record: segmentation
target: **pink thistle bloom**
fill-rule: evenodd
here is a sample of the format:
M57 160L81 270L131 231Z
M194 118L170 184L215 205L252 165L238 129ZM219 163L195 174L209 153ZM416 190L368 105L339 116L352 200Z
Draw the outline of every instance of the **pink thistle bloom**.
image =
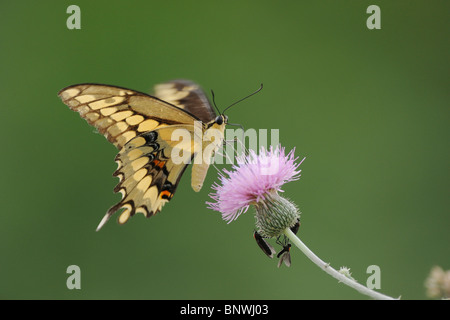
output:
M207 202L209 208L218 211L222 213L222 218L229 223L238 218L240 214L245 213L248 209L250 205L256 205L267 200L269 201L274 193L283 192L281 188L285 183L299 179L301 170L297 170L304 158L298 163L295 162L299 159L294 157L294 148L286 156L284 148L280 147L275 148L271 147L270 150L266 150L263 146L258 154L251 149L247 156L236 157L237 165L233 165L231 171L224 169L224 174L220 173L220 183L215 183L212 187L216 192L209 195L216 202Z

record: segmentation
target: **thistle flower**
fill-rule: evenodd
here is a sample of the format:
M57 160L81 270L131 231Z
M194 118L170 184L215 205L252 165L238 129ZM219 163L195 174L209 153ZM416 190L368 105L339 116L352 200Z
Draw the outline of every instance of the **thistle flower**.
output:
M285 229L294 225L298 220L300 214L295 204L280 196L278 192L283 192L281 188L285 183L299 179L301 170L297 170L304 159L297 164L293 149L286 156L285 149L281 147L266 149L263 146L258 154L251 149L248 154L236 158L237 164L232 167L231 171L225 170L220 175L220 183L215 183L212 187L216 192L209 195L216 202L207 202L209 208L221 212L223 219L229 223L235 220L249 209L251 204L256 208L256 223L259 233L265 237L276 237L283 233Z
M216 202L207 202L209 208L221 212L223 219L229 223L237 219L241 214L246 212L252 204L256 210L256 224L258 231L254 233L255 240L259 246L269 258L273 258L275 251L263 238L270 238L277 237L277 243L282 245L282 249L276 257L281 257L278 266L284 261L286 265L290 266L290 256L288 256L291 242L299 249L314 263L325 272L341 282L353 288L359 292L375 299L387 299L392 300L393 298L370 289L357 282L351 275L349 268L344 267L337 271L318 257L298 238L296 234L300 225L298 207L292 202L279 195L285 183L299 179L301 170L298 169L304 158L297 163L298 158L294 158L294 150L290 151L286 156L284 148L279 147L275 149L271 147L268 151L261 147L259 154L251 150L247 156L237 157L237 165L233 165L230 171L224 170L219 175L220 182L213 184L212 189L216 191L209 196ZM283 241L278 240L283 236Z

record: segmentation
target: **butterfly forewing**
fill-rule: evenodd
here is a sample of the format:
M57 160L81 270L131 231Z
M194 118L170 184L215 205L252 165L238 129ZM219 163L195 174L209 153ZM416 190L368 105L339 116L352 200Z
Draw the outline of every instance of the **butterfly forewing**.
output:
M135 91L119 87L93 84L82 84L68 87L60 91L59 95L65 104L69 106L72 110L76 111L102 134L113 144L120 149L129 141L140 133L151 131L161 127L174 124L191 123L198 119L193 115L157 98Z
M140 135L132 139L124 146L115 159L118 164L118 168L113 174L121 179L113 191L122 193L122 200L117 204L109 209L99 228L108 220L110 216L120 209L124 209L119 218L119 223L123 224L136 213L140 212L149 217L159 212L162 208L173 196L183 172L193 155L191 150L194 150L193 141L184 144L169 139L172 132L177 129L182 129L188 131L193 131L193 126L187 125L174 125L157 129ZM184 153L184 157L178 156Z

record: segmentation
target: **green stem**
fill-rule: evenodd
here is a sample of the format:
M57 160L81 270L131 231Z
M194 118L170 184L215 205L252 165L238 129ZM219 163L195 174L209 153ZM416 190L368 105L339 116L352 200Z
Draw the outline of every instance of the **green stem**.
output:
M339 281L351 287L361 293L370 297L374 299L381 300L396 300L393 298L370 289L360 284L354 280L337 271L331 267L329 263L326 263L319 258L289 229L291 228L286 228L283 233L314 263L324 271Z

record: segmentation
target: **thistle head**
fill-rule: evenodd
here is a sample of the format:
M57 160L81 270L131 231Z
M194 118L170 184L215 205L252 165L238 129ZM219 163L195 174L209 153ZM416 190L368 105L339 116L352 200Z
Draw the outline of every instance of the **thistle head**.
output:
M280 147L274 148L272 147L268 150L261 148L258 154L251 149L247 155L237 157L237 164L232 166L231 170L224 170L219 176L220 181L211 187L216 191L209 196L216 202L207 202L209 208L221 212L223 219L229 223L237 219L241 214L246 212L252 204L256 210L256 225L259 233L265 237L275 237L280 235L284 229L291 227L296 224L299 219L300 214L296 205L280 195L282 187L285 183L299 179L301 170L298 169L304 159L297 163L298 158L294 158L294 149L287 154L284 148Z

